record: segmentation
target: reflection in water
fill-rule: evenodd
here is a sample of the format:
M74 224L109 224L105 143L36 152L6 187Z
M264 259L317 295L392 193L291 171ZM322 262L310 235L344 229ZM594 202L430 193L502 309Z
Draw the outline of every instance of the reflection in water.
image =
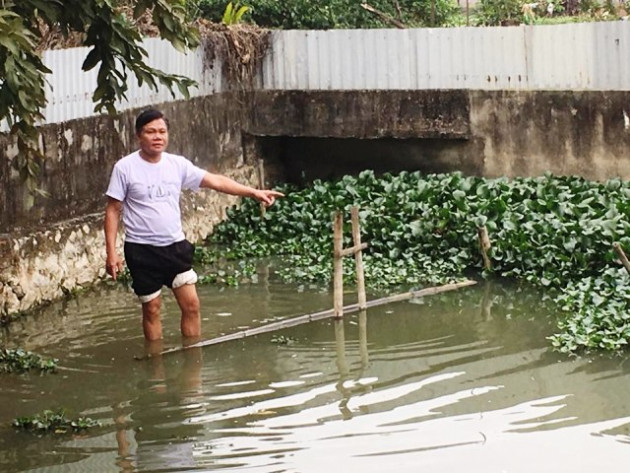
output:
M151 355L146 364L148 371L148 384L138 399L130 402L131 419L141 427L136 430L128 427L124 416L116 415L114 419L117 429L118 459L117 464L121 467L121 471L154 470L161 469L165 463L172 469L187 470L196 467L193 452L194 439L199 431L184 428L181 419L203 411L203 389L201 376L203 361L201 348L190 348L183 352L181 366L177 365L172 377L167 375L163 357L159 355L164 349L162 341L145 341L145 355ZM161 416L154 412L152 406L160 405ZM194 344L200 340L185 339L183 344ZM135 448L129 449L132 444Z
M139 333L134 296L120 290L101 290L28 318L2 335L5 345L23 346L60 359L63 366L58 376L5 377L0 395L0 420L5 427L12 418L62 406L101 421L104 427L76 436L34 438L0 426L0 471L108 471L130 472L178 471L319 472L332 468L353 472L392 471L542 472L606 470L630 459L630 410L626 395L630 374L629 365L616 358L565 358L550 351L545 337L552 333L553 307L546 306L540 294L498 283L489 283L459 291L371 309L339 321L327 320L287 329L281 333L296 342L284 346L271 343L271 334L134 362L134 357L180 344L176 302L165 298L164 342L146 344ZM267 322L328 308L330 294L276 284L265 279L262 285L226 289L200 287L203 300L205 339ZM47 340L43 328L50 327L53 335Z

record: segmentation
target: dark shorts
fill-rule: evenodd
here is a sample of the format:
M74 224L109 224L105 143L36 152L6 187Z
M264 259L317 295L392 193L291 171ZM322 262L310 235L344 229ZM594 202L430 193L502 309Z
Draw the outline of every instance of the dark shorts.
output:
M175 277L180 273L190 270L192 266L194 251L194 245L186 240L163 247L135 243L125 242L124 249L126 264L129 269L132 279L132 286L135 293L139 296L149 295L161 289L164 285L170 288Z

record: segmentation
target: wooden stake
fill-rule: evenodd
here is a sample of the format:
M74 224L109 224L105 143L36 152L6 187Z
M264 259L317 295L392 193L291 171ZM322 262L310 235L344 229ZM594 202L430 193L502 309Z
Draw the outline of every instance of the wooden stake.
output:
M352 233L354 246L357 250L354 252L355 260L356 273L359 311L366 309L366 300L365 285L364 270L362 256L362 251L367 245L361 243L359 216L359 208L355 206L352 206L351 213Z
M491 249L491 244L488 235L487 229L484 225L483 227L478 228L478 233L480 248L482 255L485 269L490 270L491 268L491 261L488 255L488 251Z
M630 262L627 257L624 251L619 243L615 242L613 245L613 247L626 270L630 275Z
M177 347L166 350L156 356L179 352L192 348L209 346L270 332L299 325L313 321L325 319L335 315L335 309L329 309L318 312L304 315L237 332L186 346ZM367 302L367 308L374 307L390 303L403 301L415 298L438 294L477 284L477 281L466 280L461 282L448 284L384 297ZM342 308L344 313L351 313L359 311L358 304L352 304ZM134 357L138 360L149 359L151 355L140 357Z
M259 189L265 189L265 179L264 164L264 160L262 159L258 159L258 164L257 169L259 185ZM261 202L260 204L260 208L261 216L264 217L266 212L266 208L264 204Z
M359 310L359 341L360 351L361 367L366 368L369 363L369 356L367 340L367 310Z
M337 366L340 374L342 378L349 374L349 370L347 362L345 346L344 320L335 320L334 324L335 328L335 335L337 362Z
M334 233L333 237L334 241L333 266L334 306L334 314L336 318L341 318L343 315L343 220L341 212L337 211L334 215L333 227Z
M486 280L484 288L484 292L481 304L481 316L482 320L486 321L490 321L492 317L491 314L491 310L493 303L491 296L492 295L491 286L492 283L488 280Z

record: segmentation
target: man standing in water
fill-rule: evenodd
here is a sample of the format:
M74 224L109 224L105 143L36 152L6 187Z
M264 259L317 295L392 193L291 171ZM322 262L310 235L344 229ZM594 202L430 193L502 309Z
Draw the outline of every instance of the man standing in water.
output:
M106 270L115 280L123 268L123 261L115 249L121 213L125 229L124 256L133 281L132 286L142 305L142 319L144 335L147 340L159 340L162 336L161 311L161 289L164 285L172 289L181 311L181 334L186 337L199 337L201 330L199 299L196 290L197 275L192 268L194 246L185 239L181 223L180 196L182 189L198 190L206 188L233 195L255 198L266 206L272 205L277 197L283 197L282 193L271 190L259 190L239 183L225 176L208 172L194 165L186 158L165 152L168 142L168 123L161 111L150 109L139 114L136 120L135 128L139 149L118 161L114 167L106 194L107 200L104 225L106 244Z

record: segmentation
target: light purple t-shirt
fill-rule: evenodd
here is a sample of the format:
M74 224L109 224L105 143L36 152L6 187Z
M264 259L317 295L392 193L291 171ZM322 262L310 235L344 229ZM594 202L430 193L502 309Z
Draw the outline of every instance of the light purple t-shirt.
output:
M159 162L151 163L143 159L137 151L122 158L115 164L106 195L123 202L123 219L126 241L157 246L166 246L184 239L181 221L180 198L182 189L198 190L206 171L196 166L184 157L163 152Z

